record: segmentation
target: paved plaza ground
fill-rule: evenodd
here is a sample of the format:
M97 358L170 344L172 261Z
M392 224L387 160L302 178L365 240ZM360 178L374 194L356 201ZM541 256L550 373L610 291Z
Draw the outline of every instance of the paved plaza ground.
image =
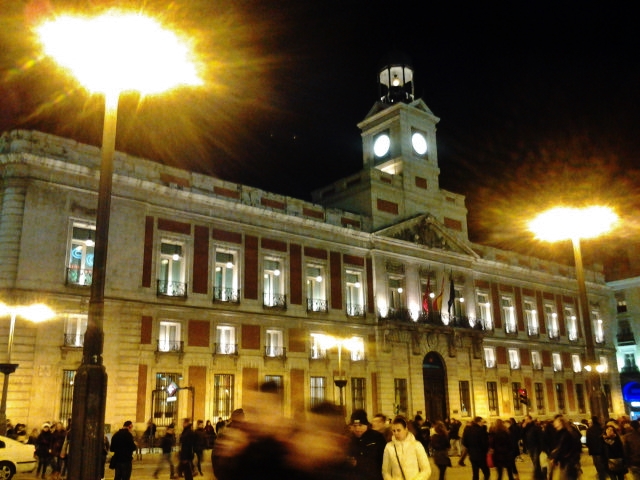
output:
M133 469L132 480L149 480L153 479L153 473L160 457L160 453L144 453L141 460L134 460L133 465ZM471 480L472 474L469 460L466 461L466 466L462 467L457 465L458 457L452 456L453 467L447 469L446 480ZM519 474L519 480L533 480L533 471L531 461L527 455L523 454L520 461L516 464ZM582 478L585 480L595 480L596 476L591 457L587 455L585 449L582 455L582 467L583 473ZM210 461L210 451L206 451L204 456L206 461L203 465L203 476L194 477L198 480L215 480L212 471L212 467ZM15 480L35 479L35 472L32 474L21 474L14 477ZM431 458L432 466L432 471L431 480L437 480L438 476L438 470ZM158 478L168 480L169 478L169 472L166 466ZM107 468L105 479L113 479L113 471ZM492 479L497 479L497 473L495 467L491 472ZM502 479L506 480L506 471Z

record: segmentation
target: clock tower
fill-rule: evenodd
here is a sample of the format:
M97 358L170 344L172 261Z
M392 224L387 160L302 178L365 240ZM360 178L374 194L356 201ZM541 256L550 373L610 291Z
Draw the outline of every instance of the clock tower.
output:
M373 232L423 214L429 214L455 233L467 238L466 209L463 196L440 189L436 136L436 126L439 120L422 100L414 98L414 71L408 59L402 55L384 62L378 72L378 100L358 126L361 131L363 150L363 170L354 176L340 181L312 193L313 200L328 207L334 207L371 216Z

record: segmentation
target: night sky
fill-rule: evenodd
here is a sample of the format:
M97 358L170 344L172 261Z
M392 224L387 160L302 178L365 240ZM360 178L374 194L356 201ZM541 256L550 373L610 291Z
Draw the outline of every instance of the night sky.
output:
M632 2L534 2L326 0L155 1L127 2L190 34L204 66L206 87L152 99L126 95L121 99L117 148L132 154L303 199L310 199L310 191L361 169L362 161L360 132L356 126L377 100L377 68L389 52L399 51L412 58L417 94L441 120L437 128L441 187L466 195L472 240L529 253L570 253L570 245L541 247L527 234L524 221L553 204L603 202L612 205L623 216L624 226L602 241L585 245L585 261L600 261L611 249L637 242L640 175L640 34ZM53 1L44 9L41 3L0 0L0 132L17 128L36 129L99 145L101 136L101 98L91 96L40 54L28 25L41 11L98 10L117 2Z

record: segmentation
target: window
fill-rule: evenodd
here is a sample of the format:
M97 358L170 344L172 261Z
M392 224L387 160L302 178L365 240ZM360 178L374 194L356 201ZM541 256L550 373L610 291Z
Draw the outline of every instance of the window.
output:
M181 337L181 324L177 322L167 321L160 321L158 343L158 351L163 352L179 352L183 351Z
M578 406L578 409L579 413L586 413L586 405L585 400L584 385L582 384L577 384L575 385L576 389L576 394Z
M60 413L59 418L63 420L71 418L72 414L73 393L76 370L63 370L62 379L62 387L61 396Z
M65 325L64 342L64 346L69 347L82 347L84 342L84 337L87 327L87 322L88 316L85 314L69 314L66 318ZM64 419L66 417L60 417Z
M285 354L283 336L283 331L275 329L267 329L265 335L266 342L265 349L265 355L268 357L273 357L284 358Z
M184 252L184 244L178 241L162 240L160 250L160 262L157 291L159 295L182 297L186 297L186 262Z
M535 304L533 300L529 299L524 301L524 314L527 327L527 332L529 336L538 336L540 332L537 310L535 308Z
M462 417L469 417L471 410L471 406L469 381L459 381L460 406L460 413Z
M578 330L577 319L574 308L571 306L565 306L564 311L565 321L567 329L568 340L574 342L578 341Z
M503 317L505 325L505 333L512 334L517 332L517 327L515 314L513 301L512 297L508 296L501 296L501 305Z
M638 367L636 363L635 354L633 353L625 353L624 356L624 363L622 367L622 373L632 372L636 372L638 371Z
M76 285L89 286L92 282L95 236L95 226L89 223L74 221L72 225L71 238L69 249L69 255L66 282L71 285Z
M307 308L307 311L318 312L328 312L328 307L326 295L326 279L324 266L311 264L306 267Z
M549 339L559 339L559 331L557 315L555 308L552 304L545 304L544 306L545 318L547 329Z
M561 354L559 353L552 353L552 360L553 368L554 372L561 372L563 368Z
M481 322L483 329L488 330L493 330L493 325L491 313L491 305L489 301L489 294L482 292L477 292L477 317Z
M277 395L277 398L280 406L279 411L275 412L282 414L283 412L284 405L283 401L284 397L284 393L283 376L281 375L265 375L265 383L270 383L275 385L276 389L273 393Z
M325 335L312 333L311 338L310 353L311 359L325 359L327 356L326 344Z
M609 366L607 358L604 356L599 356L600 369L601 373L607 373L609 370Z
M519 349L515 348L509 348L508 351L509 360L510 368L513 370L517 370L521 368L520 355Z
M352 406L352 411L356 409L366 409L366 379L358 377L352 377L351 380Z
M364 342L363 338L359 337L352 337L349 341L349 345L350 355L351 361L363 361L365 358L364 346Z
M542 363L542 359L541 355L539 351L531 351L531 356L532 368L535 370L542 370L543 366Z
M605 342L603 323L599 310L595 309L592 312L592 317L594 337L596 343L601 344Z
M214 301L239 303L240 299L239 290L239 279L238 252L235 250L220 248L215 250L214 288Z
M408 397L407 380L403 378L394 378L394 412L396 415L408 412Z
M234 408L234 387L235 377L231 374L214 374L213 401L213 418L221 417L225 419L229 419Z
M521 384L518 382L512 382L512 400L514 408L515 411L521 414L522 409L522 405L520 399L520 394Z
M534 390L536 406L538 413L544 413L545 408L544 397L544 388L543 383L538 382L534 384Z
M235 326L218 325L216 329L216 338L215 353L226 355L237 355L238 352L235 332Z
M265 257L263 264L263 305L267 307L286 308L286 299L284 285L283 259L274 257Z
M611 412L613 408L613 405L611 392L611 388L609 384L605 383L604 385L603 383L603 389L606 399L607 399L608 411Z
M365 312L364 307L364 291L362 283L362 272L357 270L347 269L345 273L346 312L348 316L360 317L364 317Z
M402 308L406 304L403 285L404 285L404 279L401 277L391 277L388 279L389 295L389 308L392 310L398 310Z
M165 372L156 374L156 382L155 389L152 394L152 409L153 407L152 417L157 426L167 426L171 424L175 424L177 420L179 400L180 397L174 389L179 386L181 375L178 373Z
M499 415L498 400L498 395L497 382L493 381L489 381L491 382L487 382L487 392L488 404L490 415L495 416Z
M576 373L580 373L582 370L582 365L580 355L576 354L572 354L571 356L573 372Z
M555 386L557 402L558 402L558 410L563 413L567 412L566 411L565 396L564 385L561 383L556 383Z
M320 404L326 400L326 378L324 377L310 376L310 407L312 408Z
M486 368L495 368L496 366L496 355L495 348L493 347L484 347L485 365Z
M461 289L455 288L454 287L455 293L453 308L453 313L457 320L462 319L466 317L466 306L464 297Z
M623 293L617 293L616 295L617 307L617 313L626 313L627 311L627 303Z

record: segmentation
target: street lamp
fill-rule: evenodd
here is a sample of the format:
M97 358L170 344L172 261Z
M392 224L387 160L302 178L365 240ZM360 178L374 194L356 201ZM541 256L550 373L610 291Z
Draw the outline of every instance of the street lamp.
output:
M74 75L89 91L101 93L105 96L105 106L95 239L93 275L82 363L75 375L72 416L72 442L75 454L70 456L69 478L92 480L102 478L101 464L104 436L104 421L106 405L107 375L102 359L104 336L103 330L105 281L114 154L115 150L117 111L120 92L135 91L145 94L157 94L175 87L201 84L187 44L174 33L164 28L156 21L138 13L110 11L104 14L90 18L68 15L45 21L36 29L45 53L55 59L61 67Z
M12 352L16 318L19 316L32 322L36 323L48 320L54 317L55 313L48 307L42 304L37 304L26 306L9 306L0 302L0 317L7 315L11 316L7 346L7 363L0 363L0 372L4 374L2 396L0 402L0 434L5 436L7 426L6 411L9 380L9 375L17 370L18 364L11 363L11 356Z
M349 351L356 349L360 343L359 339L355 337L345 339L328 336L324 336L324 348L327 349L333 348L334 346L338 346L338 369L337 374L334 378L334 385L339 388L339 405L344 409L344 401L343 390L347 383L347 379L342 369L342 351L343 347Z
M580 243L581 239L593 238L607 232L613 228L618 219L617 215L608 207L594 206L581 209L577 208L557 207L542 213L529 223L529 227L538 239L551 242L570 239L572 241L580 307L585 337L586 365L596 364L595 346L590 318L590 311L586 288ZM589 396L591 415L598 417L601 421L605 420L608 413L607 399L601 389L600 374L595 371L589 371L589 378L591 386Z

